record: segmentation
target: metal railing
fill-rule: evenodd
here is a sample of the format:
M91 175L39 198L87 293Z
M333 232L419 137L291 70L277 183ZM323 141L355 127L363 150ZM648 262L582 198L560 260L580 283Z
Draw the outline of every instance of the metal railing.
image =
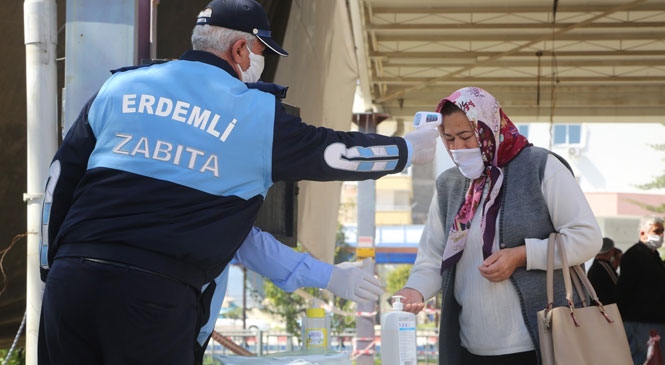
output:
M283 332L267 331L236 330L234 331L225 331L221 334L226 336L245 349L259 356L263 356L276 353L298 351L302 348L297 336ZM419 364L438 364L438 333L433 330L419 330L417 334L417 351ZM356 336L354 332L331 333L330 350L352 354L354 349ZM206 356L225 355L234 355L233 352L211 339L206 352ZM375 357L380 359L380 333L378 330L375 334Z

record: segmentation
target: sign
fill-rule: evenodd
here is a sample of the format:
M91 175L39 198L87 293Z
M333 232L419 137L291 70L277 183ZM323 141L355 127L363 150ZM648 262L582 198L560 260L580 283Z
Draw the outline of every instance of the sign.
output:
M375 256L375 248L371 247L367 248L368 247L358 247L356 250L356 254L357 260L360 260L364 258L370 258L368 257L374 258Z
M373 247L373 237L371 236L358 236L358 240L357 245L358 248L369 248Z

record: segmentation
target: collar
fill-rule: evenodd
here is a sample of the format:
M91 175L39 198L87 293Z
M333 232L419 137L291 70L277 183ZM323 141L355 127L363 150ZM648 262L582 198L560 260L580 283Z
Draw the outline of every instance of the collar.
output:
M188 50L178 59L182 60L202 62L214 66L221 68L235 78L240 80L235 71L227 61L209 52L204 51ZM258 89L262 91L270 93L282 99L286 98L287 87L271 83L265 83L260 81L255 83L246 83L247 87L253 89Z
M228 62L221 58L209 52L204 51L192 50L187 50L179 59L181 60L202 62L207 64L221 68L232 76L238 79L238 77L235 71Z

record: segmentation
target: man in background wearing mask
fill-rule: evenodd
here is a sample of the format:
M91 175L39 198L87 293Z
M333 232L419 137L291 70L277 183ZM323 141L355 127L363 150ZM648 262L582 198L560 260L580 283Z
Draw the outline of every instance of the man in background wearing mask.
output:
M635 364L643 364L647 355L647 345L650 330L657 330L660 336L665 336L665 267L656 250L663 244L664 221L662 217L650 215L641 218L639 228L639 241L623 254L620 265L620 275L618 280L616 296L617 302L624 324L630 346L632 358ZM660 341L661 353L665 353L665 341Z
M272 184L277 181L319 181L376 179L403 170L412 164L432 162L438 133L434 129L420 128L402 138L355 132L342 132L306 124L298 117L287 113L281 102L285 89L275 84L256 83L262 71L262 53L288 54L272 39L266 11L255 0L213 0L198 16L192 35L192 48L179 59L159 64L117 70L88 102L68 132L53 159L43 205L42 244L41 266L45 283L39 333L39 364L194 364L193 344L208 316L201 316L200 309L212 307L199 301L202 293L225 269L252 230L258 212ZM330 287L335 271L330 270L321 285Z

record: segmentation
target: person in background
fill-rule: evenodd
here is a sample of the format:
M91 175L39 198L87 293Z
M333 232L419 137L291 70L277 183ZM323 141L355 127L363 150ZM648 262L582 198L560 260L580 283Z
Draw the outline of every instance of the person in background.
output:
M611 264L615 271L617 271L617 274L620 274L619 269L620 263L623 255L623 251L619 248L615 247L613 251L614 253L613 259L611 262Z
M281 101L286 89L278 85L258 82L263 69L263 53L288 54L272 39L266 11L255 0L213 0L199 13L192 35L192 49L176 60L158 64L117 69L86 104L65 137L51 162L43 206L41 269L45 283L40 319L38 359L40 364L191 364L195 362L193 347L204 320L200 298L202 290L223 272L255 224L256 216L273 182L311 180L319 181L375 179L401 171L414 163L430 163L434 156L437 131L420 128L400 137L337 131L304 123L299 117L287 113Z
M620 273L617 285L616 296L617 304L621 314L629 343L634 364L643 364L647 355L647 345L650 335L650 330L656 330L660 336L665 336L665 267L656 250L663 245L664 218L653 215L648 215L641 218L639 225L639 241L628 249L621 258ZM660 340L661 352L665 354L665 342Z
M602 304L610 304L616 302L615 295L616 287L618 279L618 275L616 268L618 264L617 255L617 250L613 240L608 237L604 237L601 249L596 256L587 274L589 280L593 286L599 299Z
M546 277L548 236L559 231L570 265L580 264L593 257L602 245L601 231L586 199L565 161L546 149L533 146L521 135L493 96L485 90L475 87L465 87L442 99L437 108L444 117L439 130L443 143L456 166L445 171L437 178L436 191L420 241L416 260L405 286L395 294L405 296L404 310L416 313L423 309L424 301L442 292L442 306L439 336L439 363L449 365L484 364L540 364L537 312L547 306ZM555 290L555 305L565 305L565 292L558 269Z
M316 259L305 253L298 252L280 242L271 234L254 227L234 256L234 262L242 265L248 269L263 275L284 291L291 292L302 287L310 287L327 289L334 295L351 301L358 302L376 301L383 292L382 283L365 267L372 264L371 259L367 259L362 262L342 262L334 266ZM217 316L221 308L225 296L228 279L228 267L212 282L204 288L201 298L204 322L198 335L195 345L195 364L202 364L205 350L212 334ZM204 311L209 305L209 311Z

